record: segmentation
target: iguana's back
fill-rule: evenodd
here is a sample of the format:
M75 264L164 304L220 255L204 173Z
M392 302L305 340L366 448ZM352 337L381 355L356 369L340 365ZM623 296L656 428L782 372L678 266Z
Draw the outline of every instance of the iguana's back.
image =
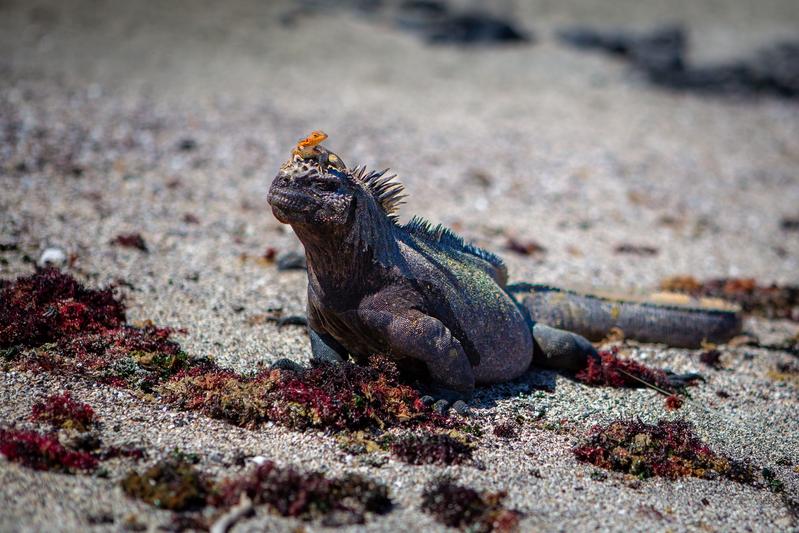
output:
M422 219L415 218L397 231L408 274L406 278L416 285L416 290L425 298L426 312L442 321L462 343L474 366L476 381L483 383L505 381L521 374L528 368L532 357L532 338L528 324L515 302L503 289L506 278L506 268L497 256L465 242L458 236L442 226L432 226Z

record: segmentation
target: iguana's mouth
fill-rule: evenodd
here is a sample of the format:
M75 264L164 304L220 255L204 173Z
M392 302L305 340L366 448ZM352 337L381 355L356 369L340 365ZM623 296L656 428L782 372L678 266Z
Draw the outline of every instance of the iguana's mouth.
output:
M277 191L271 190L267 196L267 201L271 206L274 214L280 221L285 223L289 222L293 215L303 213L308 210L308 197L305 195L287 191Z
M293 192L275 191L270 191L267 197L268 203L274 207L279 207L285 210L301 210L307 206L308 199L306 195Z

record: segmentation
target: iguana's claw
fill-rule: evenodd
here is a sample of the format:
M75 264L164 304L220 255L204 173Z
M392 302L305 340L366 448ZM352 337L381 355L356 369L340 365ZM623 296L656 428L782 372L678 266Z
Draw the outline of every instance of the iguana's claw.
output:
M698 381L705 381L705 379L700 373L691 373L677 374L667 370L666 373L669 384L674 388L682 388L694 384Z

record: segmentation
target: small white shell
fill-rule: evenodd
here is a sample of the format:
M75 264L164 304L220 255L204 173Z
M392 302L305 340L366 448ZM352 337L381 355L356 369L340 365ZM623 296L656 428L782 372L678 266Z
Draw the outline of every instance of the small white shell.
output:
M52 266L57 267L61 267L65 265L67 260L67 257L64 251L59 248L52 247L44 250L37 261L37 265L40 267Z

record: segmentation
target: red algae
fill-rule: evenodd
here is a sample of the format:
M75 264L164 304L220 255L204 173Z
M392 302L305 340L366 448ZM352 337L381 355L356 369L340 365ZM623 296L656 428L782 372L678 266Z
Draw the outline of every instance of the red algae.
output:
M116 236L111 242L112 245L137 249L145 253L150 252L143 237L138 233L130 233L128 234L121 234Z
M700 362L708 366L717 370L723 368L723 366L721 363L721 351L714 349L710 349L702 352L699 357Z
M601 386L608 386L620 388L625 387L639 387L643 385L640 380L670 392L674 390L665 372L657 369L653 369L635 361L617 358L617 348L610 351L601 351L599 360L589 358L587 367L576 374L576 379L588 385Z
M411 433L398 438L389 445L389 449L393 456L407 463L416 465L427 464L435 464L444 465L461 464L472 459L473 447L462 440L451 435L440 433Z
M85 288L72 277L52 268L38 270L35 274L0 285L0 350L16 346L33 347L79 333L96 333L120 327L125 323L125 309L123 303L115 298L111 289L95 290Z
M204 507L212 484L207 478L182 456L176 455L159 462L142 473L131 471L121 482L123 490L128 496L139 499L157 507L178 511L197 509Z
M435 520L449 527L458 528L464 531L487 533L492 532L499 533L517 531L522 514L517 511L507 509L502 506L502 502L506 496L506 492L490 493L480 493L474 489L456 484L445 479L434 482L425 489L422 496L422 510L434 516Z
M22 370L58 372L118 387L156 393L162 402L187 410L195 410L240 426L253 427L268 421L299 430L314 428L333 430L383 429L394 426L450 426L454 423L425 405L414 388L400 383L396 365L386 357L372 356L369 366L318 364L306 369L273 369L248 377L219 368L209 360L191 359L171 337L172 330L147 323L137 328L126 323L124 304L109 290L88 290L70 276L53 269L45 269L15 281L2 283L0 346L0 356L6 364Z
M153 327L137 328L127 325L97 333L81 333L65 336L52 343L45 344L33 350L28 350L11 358L16 367L27 370L55 371L114 386L151 392L154 386L189 366L187 355L180 350L180 346L169 338L169 330Z
M267 420L294 429L320 428L334 430L384 429L390 426L405 426L425 424L446 425L448 420L423 404L416 390L397 381L396 367L385 358L373 357L368 367L347 363L340 364L318 363L307 369L272 369L249 378L228 371L217 369L200 372L191 371L180 373L157 389L165 402L190 410L198 410L211 417L221 419L242 426L253 427Z
M10 429L0 429L0 454L4 455L8 460L36 470L47 470L68 473L73 473L81 471L93 471L97 466L98 460L88 452L69 450L62 445L55 434L42 434L35 431Z
M188 357L170 337L172 330L147 324L140 328L127 325L124 304L110 289L96 290L86 288L69 275L54 269L42 269L29 276L3 283L0 301L0 347L0 358L23 370L48 371L81 376L90 380L150 392L154 385L170 377L188 365Z
M526 256L538 254L542 254L546 252L546 248L534 240L521 241L509 236L504 247L518 254Z
M267 461L243 476L226 480L218 485L209 499L210 504L219 507L232 507L238 503L242 495L246 495L255 505L265 505L273 512L282 516L299 518L306 521L320 519L325 526L337 526L353 524L364 524L366 513L385 514L391 510L392 502L384 485L360 476L352 474L339 478L329 478L318 472L302 473L290 467L280 467L271 461Z
M131 471L121 482L122 489L129 496L161 508L180 512L196 510L209 506L222 510L237 506L243 498L255 505L264 505L273 513L306 521L319 520L325 526L336 526L365 523L367 513L386 514L393 508L385 485L357 475L349 474L339 478L329 478L318 472L301 472L291 467L280 467L271 461L266 461L247 473L218 482L213 480L200 471L180 452L163 459L143 472Z
M73 399L68 391L63 393L49 396L42 401L35 404L32 409L31 420L39 422L44 422L59 428L70 429L75 429L79 431L85 431L98 422L94 411L90 405Z
M493 429L493 434L497 437L504 439L518 439L518 434L519 424L510 420L506 420L495 425Z
M675 394L667 396L665 400L665 405L667 410L679 410L682 406L684 402L684 398Z
M98 420L93 408L88 404L75 400L68 391L63 393L49 396L33 405L30 421L47 424L54 428L68 430L67 432L51 433L40 433L32 430L0 429L0 454L5 455L9 460L37 470L48 470L71 473L94 470L99 462L118 457L141 459L145 453L139 448L111 446L103 447L98 433L91 431L97 424Z
M744 483L752 483L754 479L753 469L747 465L714 452L695 435L692 424L684 421L661 421L652 426L637 420L617 420L606 426L595 426L583 443L573 449L576 458L580 461L592 464L598 467L630 474L645 478L656 476L672 479L683 477L694 477L712 479L720 476Z

